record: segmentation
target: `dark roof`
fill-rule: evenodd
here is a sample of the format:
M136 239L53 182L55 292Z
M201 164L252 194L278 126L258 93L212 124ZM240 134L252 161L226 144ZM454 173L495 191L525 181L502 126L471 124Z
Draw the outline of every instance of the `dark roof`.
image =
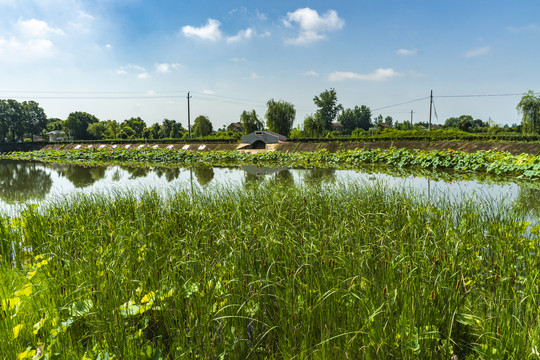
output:
M287 138L285 136L266 130L261 131L256 131L246 135L241 138L241 143L247 143L252 144L258 141L262 141L265 143L273 143L286 142Z

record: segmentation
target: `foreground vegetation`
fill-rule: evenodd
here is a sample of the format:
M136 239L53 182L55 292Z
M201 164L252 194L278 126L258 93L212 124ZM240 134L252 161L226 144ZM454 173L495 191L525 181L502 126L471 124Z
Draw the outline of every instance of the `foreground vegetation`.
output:
M316 152L295 153L269 152L255 154L237 151L200 151L144 148L130 149L120 148L90 148L75 150L41 150L30 152L17 152L1 155L5 159L86 164L95 165L119 162L142 166L155 165L192 166L201 166L222 167L239 166L248 164L268 167L279 166L302 168L331 168L354 169L364 164L381 164L402 167L412 167L432 169L451 169L459 171L468 171L483 172L498 175L520 176L530 178L540 177L540 157L527 154L515 155L498 151L479 151L472 153L459 150L420 150L389 148L391 149L360 149L341 151L334 153L323 150Z
M273 186L240 190L223 189L208 193L182 191L163 196L150 190L137 197L131 193L74 196L39 208L30 204L17 219L1 219L0 347L4 358L105 359L215 358L304 359L450 358L521 359L538 357L540 344L538 228L519 221L525 215L510 207L491 207L478 201L465 201L453 208L446 202L434 203L380 187L349 186L315 187Z

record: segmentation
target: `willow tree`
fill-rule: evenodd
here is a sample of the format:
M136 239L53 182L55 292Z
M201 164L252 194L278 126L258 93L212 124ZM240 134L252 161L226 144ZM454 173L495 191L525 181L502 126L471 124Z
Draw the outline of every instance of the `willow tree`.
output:
M276 101L272 99L267 102L267 111L265 115L267 121L266 122L269 130L287 137L290 133L292 129L296 113L295 107L290 103L283 101Z
M517 110L522 114L522 128L524 134L538 134L540 130L540 95L536 97L534 91L529 90L527 94L524 94L517 106Z

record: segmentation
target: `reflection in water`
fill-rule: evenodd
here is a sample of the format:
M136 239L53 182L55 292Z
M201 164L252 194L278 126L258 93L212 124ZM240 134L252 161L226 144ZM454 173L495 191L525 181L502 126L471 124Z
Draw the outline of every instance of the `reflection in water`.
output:
M205 186L211 182L214 178L214 169L210 167L193 167L192 169L198 182L200 186Z
M0 163L0 198L7 203L22 202L30 200L40 200L44 199L51 189L53 182L50 175L44 169L44 165L19 161L3 160Z
M85 167L77 165L59 165L57 164L53 166L59 175L67 178L75 187L80 188L86 187L91 185L105 177L106 167Z
M412 193L420 193L429 197L431 202L441 198L447 198L453 201L473 196L490 204L505 202L503 206L509 206L513 203L522 208L527 217L540 218L540 183L533 181L488 177L484 173L477 177L470 173L430 171L424 170L417 172L397 168L383 167L368 167L353 171L328 169L296 170L284 168L265 168L254 166L228 169L220 168L198 167L186 171L182 168L135 168L127 166L99 167L86 167L75 165L47 164L21 161L3 160L0 164L0 209L14 208L17 203L23 201L45 201L59 195L64 196L74 191L95 192L127 189L131 191L137 188L160 187L166 191L172 187L176 189L184 186L203 187L209 191L214 188L239 186L248 189L257 188L263 184L273 185L279 183L299 187L305 184L316 186L339 184L379 183L390 189L406 189Z
M162 178L164 176L167 181L171 182L179 177L180 173L180 168L168 168L158 167L154 169L154 171L159 178Z
M524 186L520 186L520 188L516 202L516 204L519 208L525 212L537 217L540 217L540 189L533 188Z
M152 170L149 168L138 167L124 166L120 166L120 168L124 170L130 174L131 175L130 179L143 178L147 176Z
M303 179L306 184L313 185L318 185L324 183L334 183L336 179L335 176L335 169L323 169L320 168L316 169L312 169L309 171L305 171Z

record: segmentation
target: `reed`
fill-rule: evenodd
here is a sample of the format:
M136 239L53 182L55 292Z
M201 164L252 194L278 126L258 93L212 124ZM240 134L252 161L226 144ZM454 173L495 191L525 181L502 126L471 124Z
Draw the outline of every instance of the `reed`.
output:
M108 194L80 194L52 202L39 209L31 205L16 218L3 217L0 223L2 256L0 292L0 348L4 359L31 358L40 353L50 359L124 359L195 358L262 359L425 358L438 359L495 358L520 359L537 357L540 340L538 317L539 272L538 229L516 220L523 216L510 206L487 207L473 199L455 204L442 199L434 203L417 195L379 185L283 186L275 183L247 189L222 188L208 192L180 189L167 195L151 190L138 194L127 192Z

